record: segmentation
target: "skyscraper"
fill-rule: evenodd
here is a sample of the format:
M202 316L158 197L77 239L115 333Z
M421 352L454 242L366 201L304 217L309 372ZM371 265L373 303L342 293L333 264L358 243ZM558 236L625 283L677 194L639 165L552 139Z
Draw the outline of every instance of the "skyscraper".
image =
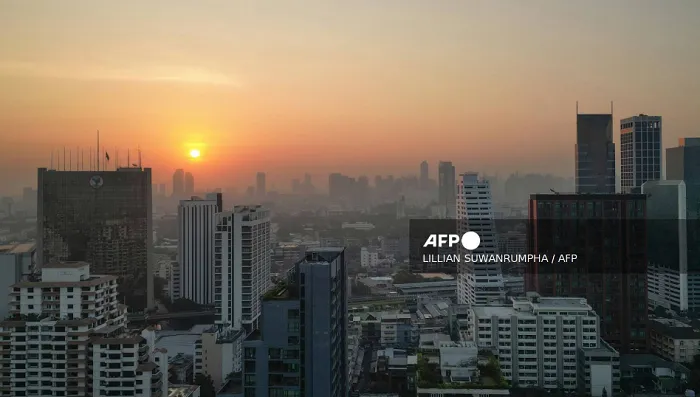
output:
M621 188L623 193L638 193L645 182L661 179L661 169L662 121L660 116L640 115L620 120L621 172Z
M256 176L256 193L259 198L262 198L266 197L266 174L263 172L258 172Z
M429 186L429 165L427 161L423 161L420 165L419 185L421 189L427 189Z
M678 147L666 149L666 180L683 181L685 185L685 207L687 254L688 302L688 310L694 312L700 312L700 138L680 138Z
M456 215L456 179L455 168L450 161L441 161L439 164L439 173L438 180L439 185L438 204L441 210L441 217L449 219L455 219Z
M218 318L216 323L224 327L231 327L235 329L245 328L247 333L258 328L260 313L260 297L269 289L271 260L270 247L271 228L269 211L261 206L237 206L231 211L227 211L217 214L215 241L214 290L214 299Z
M173 186L172 195L175 197L184 197L185 191L185 173L183 169L177 169L173 175Z
M686 206L686 186L682 180L647 181L642 187L642 193L647 195L647 218L649 226L648 231L648 296L650 309L660 306L678 313L686 312L689 308L688 285L688 256Z
M194 194L195 190L195 183L193 174L189 172L186 172L184 178L184 190L186 195L190 195Z
M115 171L59 171L40 168L38 172L37 261L38 268L52 261L83 261L89 263L96 274L105 274L137 279L145 278L147 286L147 300L149 307L153 307L152 248L153 244L151 174L151 168L120 168Z
M579 258L572 263L542 262L528 262L526 273L526 290L538 292L543 296L578 297L586 298L601 318L601 337L622 353L644 350L646 345L647 299L646 275L647 271L646 196L642 194L533 194L529 203L528 253L535 255L557 255L575 252Z
M457 226L458 234L462 235L469 231L477 233L481 240L479 247L471 253L476 254L498 254L498 247L489 181L479 178L475 172L460 174L457 196ZM469 263L459 263L457 296L459 304L481 305L505 300L505 293L501 265L500 263ZM460 254L469 254L469 251L463 250Z
M216 215L218 211L216 200L205 200L194 198L180 201L178 208L178 262L180 270L180 297L188 299L202 305L208 305L214 303L214 236L216 228Z
M301 397L327 396L332 397L346 397L349 389L347 349L348 317L347 294L348 290L344 248L317 248L306 252L305 257L288 272L288 280L269 292L263 299L263 311L261 329L249 335L243 343L243 361L244 395L259 396L293 395Z
M577 114L577 134L575 150L576 156L576 193L615 193L616 182L615 177L615 146L613 142L613 114Z

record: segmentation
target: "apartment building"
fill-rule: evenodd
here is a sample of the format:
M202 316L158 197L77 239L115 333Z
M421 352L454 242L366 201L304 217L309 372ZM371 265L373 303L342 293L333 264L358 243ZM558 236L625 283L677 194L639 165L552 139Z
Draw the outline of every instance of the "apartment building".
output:
M700 329L689 324L677 320L671 319L654 318L649 321L649 341L651 351L668 360L679 363L692 363L696 355L700 354Z
M411 319L411 314L407 313L399 313L395 314L383 314L380 319L381 338L380 341L381 346L401 348L410 346L414 342L418 340L418 332L417 328L413 326Z
M214 246L214 301L218 317L217 324L224 327L245 328L248 333L257 328L261 311L260 298L271 286L270 275L271 260L270 245L270 211L260 206L235 206L233 211L218 212Z
M224 329L215 326L210 329L202 333L201 338L196 341L195 346L195 350L194 369L193 373L195 377L200 374L210 376L216 390L220 390L228 382L229 377L232 373L241 371L241 358L242 344L245 334L243 330L235 330L230 328Z
M118 303L116 275L91 275L89 264L82 262L44 264L41 273L41 281L15 283L10 288L9 317L0 323L0 396L89 396L128 395L140 397L161 397L167 389L167 379L163 380L160 368L168 362L163 355L156 354L152 337L148 340L141 335L136 336L126 333L126 307Z
M470 318L471 322L469 334L480 349L492 349L498 356L503 376L514 385L525 387L541 387L551 389L563 388L569 390L590 387L591 381L597 387L601 385L609 392L619 391L619 354L600 339L600 319L584 298L544 298L535 293L528 293L527 297L512 298L512 306L472 306ZM607 358L608 368L607 375L597 370L593 372L597 379L590 380L591 374L589 370L587 381L585 375L586 367L580 368L581 360L585 361L587 351L596 352L596 363L600 357ZM579 380L582 370L584 373L583 380ZM595 393L600 393L603 388L598 388Z

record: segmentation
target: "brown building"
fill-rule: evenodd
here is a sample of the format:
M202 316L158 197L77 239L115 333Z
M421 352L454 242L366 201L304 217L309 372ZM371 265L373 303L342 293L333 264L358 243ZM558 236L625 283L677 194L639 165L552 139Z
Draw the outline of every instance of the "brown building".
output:
M647 282L646 278L647 258L646 233L646 196L641 194L536 194L531 196L529 206L528 253L539 255L577 254L577 260L571 263L551 262L528 262L526 277L526 291L538 291L542 296L585 297L601 318L601 337L622 353L645 350L647 337Z
M83 261L91 264L91 270L96 274L136 277L147 277L148 307L153 307L153 288L152 271L149 265L152 248L152 188L150 168L121 168L114 171L62 171L39 168L38 173L37 237L37 264L40 269L46 263L61 261Z

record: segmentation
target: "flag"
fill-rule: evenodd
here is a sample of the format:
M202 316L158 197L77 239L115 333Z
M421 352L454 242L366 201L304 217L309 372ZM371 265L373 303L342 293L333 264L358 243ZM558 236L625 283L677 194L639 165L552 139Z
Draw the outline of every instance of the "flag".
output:
M110 159L108 152L105 152L106 160L109 161Z

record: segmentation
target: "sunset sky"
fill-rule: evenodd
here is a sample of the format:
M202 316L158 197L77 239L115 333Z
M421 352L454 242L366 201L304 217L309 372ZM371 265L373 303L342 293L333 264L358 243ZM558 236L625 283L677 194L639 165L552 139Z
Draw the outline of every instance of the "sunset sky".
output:
M582 113L605 113L615 100L615 119L641 113L664 116L665 146L673 146L680 136L700 136L697 114L700 110L700 0L569 1L565 0L360 0L346 1L312 0L192 0L50 1L2 0L0 10L0 192L11 193L36 182L36 168L49 165L51 151L95 148L95 130L101 130L101 142L114 160L116 151L125 164L127 148L142 150L144 165L154 168L154 182L168 182L175 167L194 172L199 187L245 186L253 183L256 171L267 171L271 183L287 189L288 179L309 172L324 186L327 172L371 175L416 173L421 160L428 160L435 175L438 160L453 160L459 171L514 172L545 172L565 176L573 175L576 100ZM202 153L196 163L186 156L193 147Z

